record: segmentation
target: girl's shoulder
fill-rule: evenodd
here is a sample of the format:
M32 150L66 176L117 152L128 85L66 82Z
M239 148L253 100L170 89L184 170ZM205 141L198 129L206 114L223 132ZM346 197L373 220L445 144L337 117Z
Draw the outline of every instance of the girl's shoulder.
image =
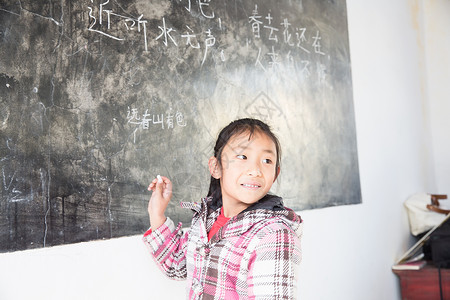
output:
M255 228L258 232L259 235L263 235L272 234L278 232L283 232L295 234L297 228L296 224L280 215L274 215L267 218L255 224Z
M263 245L271 242L278 243L284 241L291 241L296 244L300 241L301 231L296 231L279 216L268 216L266 219L256 222L240 235L230 236L228 237L230 242L237 248L245 248L247 252L252 252Z

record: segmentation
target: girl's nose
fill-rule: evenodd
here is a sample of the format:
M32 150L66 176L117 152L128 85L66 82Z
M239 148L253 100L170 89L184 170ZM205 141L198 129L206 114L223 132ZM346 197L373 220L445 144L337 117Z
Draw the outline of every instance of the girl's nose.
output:
M259 167L255 167L253 168L252 168L248 170L248 174L249 176L260 177L262 175L261 171Z

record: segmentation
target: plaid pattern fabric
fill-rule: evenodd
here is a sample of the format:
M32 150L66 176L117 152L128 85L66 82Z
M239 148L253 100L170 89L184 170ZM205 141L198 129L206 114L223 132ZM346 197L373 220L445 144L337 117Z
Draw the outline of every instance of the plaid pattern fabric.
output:
M297 299L298 269L301 259L300 241L302 229L302 219L290 209L275 211L264 209L258 209L242 213L232 218L208 241L207 234L220 212L220 208L216 210L208 210L208 198L204 198L201 203L183 203L182 206L194 210L194 215L191 227L188 231L183 232L180 224L176 227L170 218L159 228L151 233L144 236L144 240L156 262L166 275L174 279L187 279L187 299Z

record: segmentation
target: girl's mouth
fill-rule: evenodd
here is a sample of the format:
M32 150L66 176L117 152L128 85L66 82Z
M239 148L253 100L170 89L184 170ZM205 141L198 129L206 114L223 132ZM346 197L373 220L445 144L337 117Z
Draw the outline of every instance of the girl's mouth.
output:
M262 186L254 184L249 184L245 183L240 185L247 188L257 189L255 188L259 188Z

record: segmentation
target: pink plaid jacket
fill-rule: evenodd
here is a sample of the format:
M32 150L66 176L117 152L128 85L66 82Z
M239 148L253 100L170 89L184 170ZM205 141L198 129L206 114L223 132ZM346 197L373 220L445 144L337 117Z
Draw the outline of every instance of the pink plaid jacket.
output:
M181 223L176 227L169 217L162 226L153 232L147 232L144 236L144 240L155 260L166 275L173 279L187 279L188 299L297 299L298 269L301 259L300 241L302 229L302 219L292 211L282 206L281 198L273 196L266 205L257 205L253 210L247 210L232 218L208 241L207 234L220 212L220 207L216 209L207 208L212 199L208 198L202 199L202 203L182 203L182 207L191 208L194 212L191 228L183 233ZM270 207L275 200L277 209Z

